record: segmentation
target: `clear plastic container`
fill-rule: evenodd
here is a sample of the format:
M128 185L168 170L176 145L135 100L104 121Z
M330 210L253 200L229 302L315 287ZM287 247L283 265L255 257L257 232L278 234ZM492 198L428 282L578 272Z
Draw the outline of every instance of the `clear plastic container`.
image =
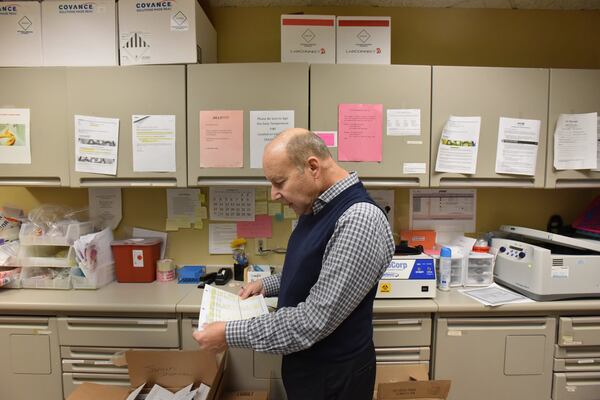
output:
M495 258L494 255L488 253L472 252L469 256L465 274L464 286L487 286L493 283L493 270Z
M450 287L458 287L463 285L463 272L465 261L464 256L454 253L455 249L453 247L452 252L451 262L450 277ZM431 255L435 259L436 271L436 276L440 277L439 265L440 259L440 255Z
M53 267L60 268L73 267L77 265L74 255L74 251L72 247L64 246L25 246L21 244L17 258L17 262L20 266L27 267Z
M5 288L20 288L21 286L20 280L21 268L15 267L0 267L0 287Z
M19 240L22 245L33 246L31 245L42 246L69 246L81 236L93 232L93 224L91 221L81 222L74 222L65 221L55 223L52 229L45 232L38 226L32 223L24 223L21 227L19 234Z
M115 267L113 263L96 269L90 276L85 277L79 268L75 268L71 269L71 280L74 289L97 289L106 285L116 279L115 274Z
M71 289L71 278L69 274L70 270L69 268L56 268L34 267L29 268L23 268L21 272L21 283L23 288L44 289Z

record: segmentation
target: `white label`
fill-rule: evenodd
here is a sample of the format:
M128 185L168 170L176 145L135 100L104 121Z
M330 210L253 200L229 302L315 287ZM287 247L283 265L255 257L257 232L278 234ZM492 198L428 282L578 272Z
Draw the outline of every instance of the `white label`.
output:
M567 266L552 266L551 275L552 278L569 278L569 267Z
M462 336L462 331L460 330L450 330L447 332L447 336Z
M403 174L425 174L426 172L426 163L403 163Z
M133 267L139 268L144 267L143 250L132 250L133 263Z
M583 360L578 360L577 363L580 364L594 364L595 362L595 360L593 359L581 359Z
M565 386L565 389L569 392L574 392L576 391L576 387L574 386Z
M416 145L422 145L424 141L410 140L405 143L411 145L411 144Z
M113 365L113 362L110 360L103 360L101 361L96 361L95 360L94 365Z
M178 11L171 15L170 22L170 30L173 31L188 31L189 29L189 20L187 16L187 15L180 11Z
M86 362L83 360L66 359L61 361L63 362L61 363L66 364L82 364Z

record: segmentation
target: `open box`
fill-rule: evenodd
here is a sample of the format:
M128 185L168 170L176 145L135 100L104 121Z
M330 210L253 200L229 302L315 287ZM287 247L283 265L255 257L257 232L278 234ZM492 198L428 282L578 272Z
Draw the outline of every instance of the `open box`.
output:
M407 365L382 364L377 366L376 379L375 385L376 389L374 393L373 399L380 400L443 400L447 398L450 388L451 382L448 380L428 380L428 366L423 364Z

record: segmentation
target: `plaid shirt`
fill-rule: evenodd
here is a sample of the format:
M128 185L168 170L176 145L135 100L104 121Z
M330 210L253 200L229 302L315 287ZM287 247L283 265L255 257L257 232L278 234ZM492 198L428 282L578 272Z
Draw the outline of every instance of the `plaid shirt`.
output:
M394 250L394 244L390 226L384 214L373 203L355 203L345 211L337 222L333 233L327 244L323 258L322 268L318 279L311 289L307 299L294 307L279 308L276 312L246 320L226 322L226 340L229 346L248 348L263 352L287 354L306 349L330 334L347 318L379 280L390 263ZM357 174L353 171L349 176L333 185L318 197L312 206L312 210L315 215L322 210L325 205L347 188L358 182ZM262 279L267 296L278 295L281 273Z

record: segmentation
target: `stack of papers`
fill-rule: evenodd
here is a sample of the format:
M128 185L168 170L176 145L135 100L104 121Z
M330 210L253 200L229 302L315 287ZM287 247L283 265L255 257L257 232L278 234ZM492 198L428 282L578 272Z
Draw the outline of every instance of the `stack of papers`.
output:
M472 289L463 289L458 291L474 299L487 306L498 306L506 304L525 303L535 302L534 300L509 290L494 283L488 287Z
M210 323L218 321L227 321L247 319L260 316L264 314L268 314L268 309L263 295L254 296L243 300L237 295L215 287L210 285L206 285L203 292L202 302L200 307L198 329L202 330L204 325Z
M173 393L159 385L155 383L150 392L146 395L145 400L205 400L209 393L210 387L202 383L197 389L192 389L192 384L189 385L175 393ZM127 398L127 400L135 400L146 384L144 383L130 394Z
M106 267L114 263L110 244L113 240L113 234L111 228L106 228L99 232L89 234L82 236L73 243L73 247L75 251L75 256L79 267L87 278L91 278L95 274L97 269Z

